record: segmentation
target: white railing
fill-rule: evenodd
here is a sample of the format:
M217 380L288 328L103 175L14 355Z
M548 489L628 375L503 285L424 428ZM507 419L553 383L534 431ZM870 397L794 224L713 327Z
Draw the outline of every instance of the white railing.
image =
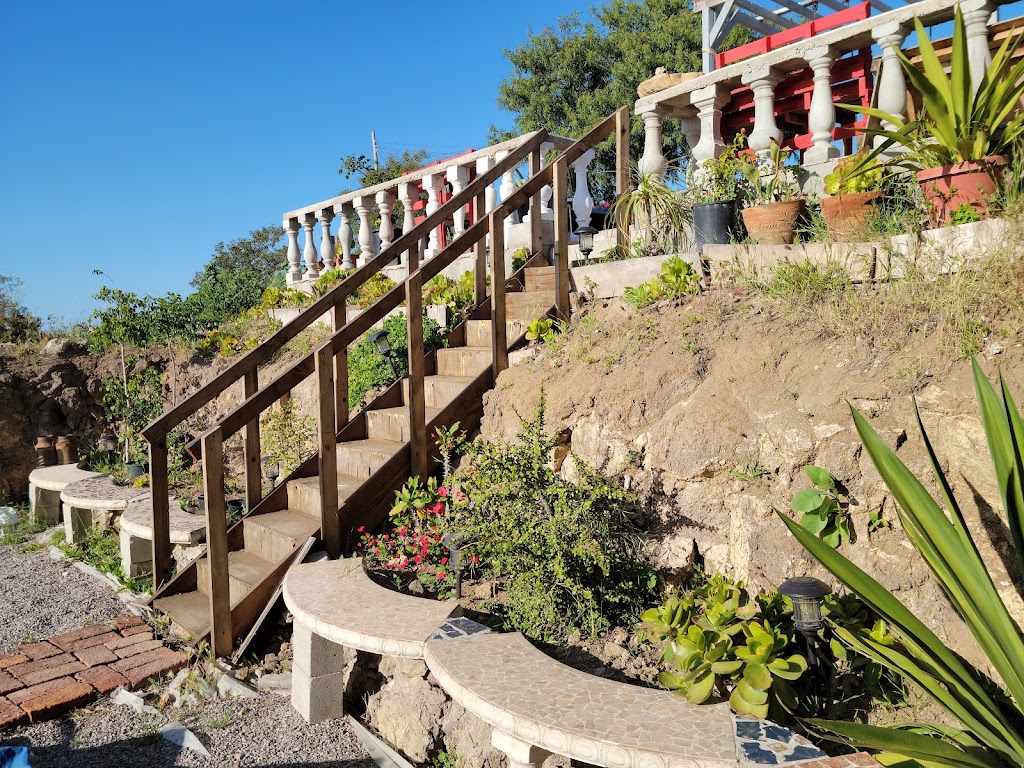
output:
M344 194L285 213L282 222L288 238L288 285L296 285L317 279L322 271L334 268L350 269L364 265L397 238L391 215L398 201L404 209L402 230L408 232L414 227L414 216L430 215L438 209L443 193L458 194L477 175L485 173L523 143L524 137L517 138L429 165L417 171L383 183ZM575 194L570 202L579 226L589 225L593 204L586 175L595 155L592 149L570 166L575 175ZM516 169L502 175L499 186L488 186L484 196L484 213L488 213L514 193ZM469 227L472 206L467 206L453 215L446 224L454 239ZM421 257L425 262L441 251L444 226L432 230ZM551 185L542 190L542 219L553 219ZM542 168L548 150L562 150L573 143L571 139L552 137L542 153ZM511 225L519 223L517 213L505 219L506 234ZM414 205L426 194L426 204L422 211L414 212ZM404 267L407 257L403 253L397 262ZM522 178L530 176L524 166ZM355 247L354 238L358 239L358 256ZM380 218L375 232L373 221Z

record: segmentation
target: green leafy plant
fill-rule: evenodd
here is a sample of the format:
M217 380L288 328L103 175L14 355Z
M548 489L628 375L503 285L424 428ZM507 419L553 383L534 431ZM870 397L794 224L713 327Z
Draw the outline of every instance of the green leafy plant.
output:
M131 373L123 379L113 374L107 374L100 380L102 395L109 420L118 426L118 432L123 448L122 454L126 463L144 463L149 455L146 444L140 435L141 431L163 411L163 392L162 377L159 369L149 364L142 358L127 356L125 364L134 370L137 365L145 366L137 373Z
M376 347L369 339L369 332L349 349L349 400L352 408L365 401L367 393L380 387L388 385L407 374L408 359L407 322L404 316L394 315L384 320L383 329L387 331L391 351L389 356L394 372L387 359L378 353ZM444 345L445 340L440 326L433 319L425 318L423 322L424 345L428 352Z
M377 301L396 287L397 283L389 277L379 272L369 278L359 288L353 298L355 304L361 309L366 309L374 305Z
M773 203L798 199L800 195L800 190L797 184L791 167L785 165L791 153L772 138L768 154L755 160L745 159L742 165L742 172L749 186L749 204L753 206L766 205Z
M683 194L667 185L664 174L652 174L635 171L632 187L629 192L616 198L609 212L610 218L626 236L627 241L641 248L650 256L677 251L685 243L692 219L690 206Z
M824 190L829 195L840 195L853 194L873 191L880 188L886 174L886 167L874 157L869 159L863 151L852 155L847 155L839 160L831 173L827 174L824 178Z
M525 247L520 247L513 252L512 261L512 272L515 272L522 268L531 257L531 252L529 248Z
M533 318L528 325L525 338L529 341L539 341L547 342L553 333L554 324L553 320L546 318Z
M701 276L695 271L690 263L677 254L663 261L660 274L647 283L626 288L624 292L625 299L639 309L661 300L673 300L695 295L701 291Z
M956 6L949 71L936 53L920 18L914 20L919 47L920 67L912 62L896 47L893 51L903 68L910 86L922 96L922 108L917 119L908 121L879 109L854 105L838 105L844 108L876 118L883 122L883 127L865 129L865 134L882 137L883 141L864 158L864 168L895 144L909 150L891 162L912 171L970 161L981 161L991 156L1005 153L1024 135L1024 113L1019 112L1018 105L1024 93L1024 59L1015 60L1024 32L1009 34L994 55L980 83L974 83L971 76L966 27L961 10Z
M394 503L389 513L393 524L410 527L418 531L427 521L429 514L428 509L434 505L439 499L439 484L436 477L430 476L426 483L422 483L419 477L413 476L408 479L401 489L396 491Z
M969 768L1007 768L1024 765L1024 637L1010 614L979 551L927 435L915 401L916 418L940 493L941 505L871 427L869 421L851 406L852 417L864 448L895 499L904 531L934 574L998 676L1000 683L966 662L875 579L792 520L781 516L790 531L823 566L885 621L899 643L898 647L838 627L838 639L854 650L904 677L962 726L912 722L888 727L830 720L810 721L828 736L857 746L876 748L928 764ZM1024 422L1003 377L999 380L1002 400L975 360L972 367L980 412L1017 561L1024 563Z
M309 415L301 416L297 411L294 398L288 396L277 407L265 412L261 420L261 432L264 455L268 456L271 462L278 464L281 478L286 478L307 458L316 452L316 419Z
M948 226L953 226L977 222L982 220L982 216L974 207L967 203L962 203L954 210L948 223Z
M748 182L744 172L749 162L740 154L746 150L746 136L742 133L737 133L733 140L717 158L708 159L701 163L699 170L690 169L687 188L689 201L694 205L702 203L730 201L742 202L750 192Z
M829 546L836 548L843 542L851 542L854 536L848 505L840 498L835 479L828 471L816 466L808 465L803 469L814 487L798 491L793 500L791 506L792 510L801 513L800 525L813 534L820 537Z
M657 295L650 283L643 283L637 286L630 286L625 288L624 297L628 302L638 309L648 306L657 300Z

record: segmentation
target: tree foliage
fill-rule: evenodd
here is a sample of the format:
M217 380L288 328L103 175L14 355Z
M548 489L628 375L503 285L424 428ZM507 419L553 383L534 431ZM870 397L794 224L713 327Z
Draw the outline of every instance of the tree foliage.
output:
M21 342L39 333L42 320L30 313L20 300L21 280L15 277L0 275L0 342Z
M559 20L556 27L529 33L527 40L514 49L504 51L512 66L512 74L499 85L498 103L515 116L515 134L545 128L551 133L576 138L620 106L633 104L637 97L637 85L654 75L659 65L671 72L701 71L701 21L690 0L610 0L592 9L586 18L578 12ZM614 189L614 145L608 140L599 147L591 181L598 194L610 199ZM665 156L672 162L688 152L678 121L667 121L664 133ZM634 119L631 132L630 157L639 158L643 150L643 124ZM738 28L728 37L726 48L750 40L748 31ZM492 140L507 138L511 134L492 128Z
M338 173L348 179L354 176L358 179L359 188L363 188L394 179L412 171L422 168L428 161L428 151L424 148L413 150L405 150L399 155L388 154L378 168L374 168L372 159L364 155L352 154L342 157Z

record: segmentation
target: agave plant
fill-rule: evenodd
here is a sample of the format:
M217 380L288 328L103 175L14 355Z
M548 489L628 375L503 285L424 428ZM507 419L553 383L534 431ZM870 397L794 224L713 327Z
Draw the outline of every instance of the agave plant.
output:
M918 69L901 50L895 50L910 85L921 94L923 107L917 120L908 121L879 109L854 105L838 105L844 108L874 117L892 127L867 128L864 133L883 137L884 141L867 156L860 167L869 170L872 161L891 146L901 145L909 150L895 163L914 171L968 161L981 161L988 157L1004 153L1024 134L1024 113L1017 114L1019 102L1024 93L1024 59L1014 62L1014 57L1024 37L1024 32L1009 35L993 57L980 83L973 83L967 51L967 34L962 13L956 5L949 75L934 49L920 20L914 18L922 68Z
M977 768L1024 767L1024 636L1007 609L980 554L925 431L915 401L915 412L945 510L853 407L850 411L865 449L897 503L903 528L938 580L997 674L1001 685L966 662L877 581L796 522L781 516L792 533L819 562L884 620L899 643L885 642L877 633L851 632L833 624L838 636L854 650L906 678L961 724L960 728L928 723L909 723L886 727L848 722L811 720L832 738L862 747L876 748L931 765ZM975 361L974 381L982 419L1014 547L1024 568L1024 423L1004 380L1000 377L1002 401Z

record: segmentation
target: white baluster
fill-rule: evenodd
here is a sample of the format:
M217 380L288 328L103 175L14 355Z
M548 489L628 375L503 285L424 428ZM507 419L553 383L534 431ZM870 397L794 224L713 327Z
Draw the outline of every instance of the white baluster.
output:
M881 25L872 30L872 34L882 53L879 78L876 84L877 92L877 108L890 114L904 118L907 101L907 91L905 77L901 62L896 53L906 37L906 27L894 22ZM902 154L904 148L897 146L891 146L885 154L892 155ZM885 141L884 137L876 136L874 143L877 147ZM891 130L894 126L883 120L882 126Z
M330 226L334 216L333 207L321 210L317 216L321 226L321 255L325 270L330 270L334 268L335 264L335 246L330 231Z
M719 157L725 149L721 131L722 109L729 97L729 89L721 84L714 84L691 93L691 104L697 108L700 125L699 141L691 148L692 158L699 164L706 160Z
M813 88L808 117L808 126L812 134L812 146L805 151L804 164L814 164L826 162L839 156L839 150L833 143L833 132L836 121L836 115L831 86L831 69L838 56L838 50L827 46L811 48L807 53L806 59L813 72Z
M442 180L438 174L427 174L421 180L423 190L427 192L428 198L425 211L428 217L435 213L439 207L439 196ZM437 227L432 227L429 236L428 245L423 254L423 261L428 260L440 253L440 240Z
M497 193L493 184L489 184L485 190L485 213L489 213L496 207L496 197ZM477 176L482 175L494 167L495 163L494 159L490 157L477 158L476 164Z
M663 152L662 125L662 114L660 110L653 108L642 113L645 131L644 151L638 163L638 171L645 176L661 176L666 170L668 163Z
M355 267L352 255L352 248L353 232L351 224L351 218L353 211L351 204L345 203L334 205L334 213L339 218L338 233L335 242L340 243L341 255L340 268L347 271Z
M508 170L502 176L498 191L500 197L500 201L503 202L510 198L515 192L515 185L513 181L514 170ZM519 215L518 211L513 211L504 219L504 228L505 242L509 241L509 231L512 224L520 223ZM502 150L496 153L496 163L500 163L510 154L508 150Z
M692 114L680 118L681 129L685 137L690 154L690 162L693 163L692 151L698 142L700 137L700 121L695 111Z
M575 189L572 203L572 207L575 214L577 229L585 226L589 227L591 219L594 202L589 189L587 175L588 167L595 157L595 150L590 149L572 163L571 167L575 174ZM573 235L572 239L579 239Z
M293 218L284 220L283 225L286 231L288 242L287 258L289 269L287 276L287 283L290 285L302 279L301 258L297 237L299 229L299 224L297 219Z
M398 188L398 197L402 204L404 210L403 227L403 235L410 233L415 226L415 221L414 204L419 200L420 192L420 187L417 183L411 182L402 182ZM405 263L406 254L400 254L400 263Z
M991 54L988 37L989 30L988 25L995 8L991 0L961 0L960 6L965 24L965 30L967 41L967 52L972 84L972 92L976 93L991 61Z
M394 239L394 229L391 215L395 202L395 195L388 191L381 191L376 194L376 201L380 214L380 225L378 230L380 241L380 247L381 251L390 246Z
M546 184L541 191L541 202L542 220L554 220L554 212L552 207L553 189L551 184ZM547 167L548 163L547 157L549 152L554 149L554 143L546 142L541 144L541 158L540 167L542 170Z
M779 71L771 68L762 69L742 75L742 82L752 89L754 101L754 122L753 129L748 138L748 146L760 154L767 153L773 141L780 143L783 136L782 131L777 127L774 111L774 89L783 76Z
M448 168L446 172L446 177L452 186L452 196L456 196L464 190L469 181L469 175L470 169L466 167L453 166ZM465 230L466 219L465 206L463 206L453 214L453 224L454 238L458 238Z
M374 235L371 222L371 214L375 201L373 197L366 195L361 195L352 200L359 222L359 231L358 235L361 252L357 261L359 267L363 266L375 256L374 243Z
M319 271L318 267L319 257L314 239L313 228L316 222L315 214L311 213L304 214L301 224L304 231L305 245L303 254L306 265L306 279L313 280L319 278Z

